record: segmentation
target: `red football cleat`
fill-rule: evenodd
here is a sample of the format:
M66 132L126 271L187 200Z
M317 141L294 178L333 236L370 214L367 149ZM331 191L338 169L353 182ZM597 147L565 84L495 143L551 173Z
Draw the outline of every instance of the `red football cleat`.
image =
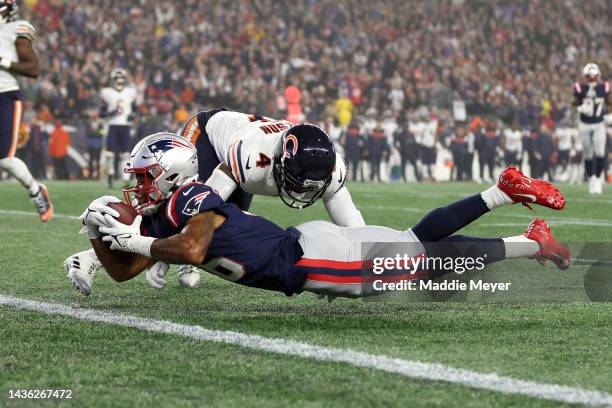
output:
M569 250L566 245L559 242L555 239L551 233L549 225L543 219L534 219L530 224L523 235L529 239L536 241L540 247L540 251L534 255L535 257L540 263L545 264L547 259L551 261L560 269L565 270L570 266L571 258Z
M562 210L565 206L565 199L557 187L550 183L542 180L531 178L526 176L518 169L514 167L507 167L501 174L498 181L498 187L512 199L514 203L521 203L531 209L530 203L537 204L557 210Z

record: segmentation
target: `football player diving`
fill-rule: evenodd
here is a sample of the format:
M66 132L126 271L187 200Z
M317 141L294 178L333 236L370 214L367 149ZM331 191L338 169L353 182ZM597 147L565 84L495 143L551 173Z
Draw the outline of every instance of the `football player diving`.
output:
M253 194L278 196L291 208L306 208L321 199L335 225L347 227L365 226L363 217L353 202L346 186L346 167L341 156L335 152L333 145L325 132L317 126L306 124L294 125L290 122L219 109L197 113L185 125L180 135L197 148L199 180L212 187L223 200L235 204L242 210L249 210ZM92 249L78 253L66 259L64 265L69 278L80 292L86 295L90 293L95 274L101 264ZM179 282L183 287L198 287L201 281L201 270L191 265L181 265L178 272ZM159 263L146 271L147 282L154 288L164 288L168 264ZM290 139L295 139L294 161L285 163L284 170L280 172L284 135L291 135ZM326 151L326 156L312 156L313 151ZM120 201L112 196L105 200ZM303 185L304 180L309 180L309 184Z
M33 45L36 39L35 28L29 22L17 19L17 6L14 0L0 0L0 171L6 171L23 185L27 190L31 200L42 222L47 222L53 217L53 207L46 187L34 179L27 166L22 160L15 156L23 111L23 103L17 76L36 78L39 72L39 59Z
M198 181L197 149L180 135L161 133L146 137L133 150L126 171L135 175L136 185L124 190L126 200L141 212L129 226L113 218L119 214L106 206L104 198L94 200L84 213L83 219L93 248L109 275L118 282L131 279L158 261L196 266L230 281L253 287L277 291L290 295L308 291L323 296L359 297L365 295L361 280L363 256L370 246L384 243L405 244L411 255L441 256L432 243L459 244L463 242L470 243L462 254L461 244L446 256L484 256L487 263L518 257L531 257L541 262L549 260L562 270L570 266L570 255L566 246L556 241L545 221L536 218L522 235L506 238L468 237L454 233L495 208L519 202L537 204L559 210L565 207L565 201L559 190L551 184L524 176L519 170L509 167L502 173L497 184L480 193L431 211L413 227L400 231L380 226L344 227L324 221L312 221L284 230L262 217L244 212L234 204L225 202L213 188ZM290 126L282 137L282 154L276 163L281 179L291 178L290 171L296 164L296 139ZM291 181L304 190L311 192L330 183L331 172L323 176ZM312 149L309 154L312 159L323 159L335 164L334 151Z

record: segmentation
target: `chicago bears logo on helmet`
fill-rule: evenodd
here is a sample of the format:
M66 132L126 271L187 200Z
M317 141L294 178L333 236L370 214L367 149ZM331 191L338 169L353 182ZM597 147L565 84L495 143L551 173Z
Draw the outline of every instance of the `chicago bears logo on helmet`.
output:
M285 157L294 157L296 154L298 150L298 141L296 136L291 134L290 134L285 138L283 146L284 156Z
M158 140L153 143L147 145L147 148L152 155L159 161L164 153L176 147L189 148L191 147L187 144L180 141L181 140L167 138L169 139L164 139Z

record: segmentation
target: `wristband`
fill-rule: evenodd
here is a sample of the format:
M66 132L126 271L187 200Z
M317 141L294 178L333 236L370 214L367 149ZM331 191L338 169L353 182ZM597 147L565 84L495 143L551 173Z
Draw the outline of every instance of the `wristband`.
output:
M151 258L151 248L152 244L157 238L143 236L141 235L134 235L130 240L127 246L129 251L138 254L142 255L146 257Z

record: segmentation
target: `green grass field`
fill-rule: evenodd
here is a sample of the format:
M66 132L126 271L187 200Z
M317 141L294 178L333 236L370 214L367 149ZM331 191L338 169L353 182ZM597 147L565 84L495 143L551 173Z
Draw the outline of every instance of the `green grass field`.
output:
M58 217L44 226L34 214L24 190L13 182L0 183L0 294L187 324L299 341L448 366L543 383L557 384L612 393L612 303L566 302L393 302L389 303L342 299L329 303L307 293L294 297L243 287L207 274L202 289L180 289L172 272L163 291L149 289L143 276L119 285L100 270L88 299L79 294L66 278L61 264L68 255L87 248L88 241L78 233L79 222L64 216L77 216L93 198L108 193L102 184L84 182L48 183ZM558 402L465 387L440 381L422 380L355 366L282 355L218 343L196 341L191 339L0 306L0 406L69 405L93 407L114 406L320 406L559 406ZM558 239L569 242L612 242L612 190L600 197L589 197L582 186L561 186L569 204L562 213L540 208L533 213L521 206L510 206L486 215L465 230L466 234L485 236L519 235L534 216L548 219ZM482 189L476 184L373 185L355 183L349 187L367 222L405 230L418 221L428 210ZM278 199L256 197L251 211L269 218L283 227L326 217L321 204L300 212L287 209ZM73 400L19 401L8 399L8 389L73 389ZM542 273L560 274L549 265Z

